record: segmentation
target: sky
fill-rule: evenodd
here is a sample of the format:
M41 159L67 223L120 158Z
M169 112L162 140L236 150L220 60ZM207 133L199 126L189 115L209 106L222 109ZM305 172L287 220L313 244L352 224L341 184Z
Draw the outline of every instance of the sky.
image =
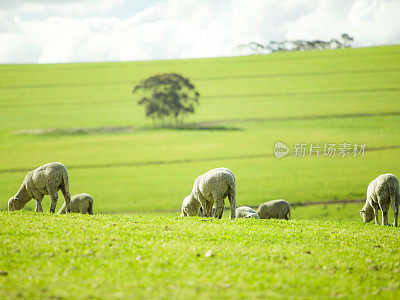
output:
M329 40L333 38L339 38L342 32L354 37L353 47L359 47L400 44L400 0L138 0L134 1L122 0L0 0L0 64L25 63L52 63L149 60L231 56L237 54L236 46L250 42L266 43L271 40Z

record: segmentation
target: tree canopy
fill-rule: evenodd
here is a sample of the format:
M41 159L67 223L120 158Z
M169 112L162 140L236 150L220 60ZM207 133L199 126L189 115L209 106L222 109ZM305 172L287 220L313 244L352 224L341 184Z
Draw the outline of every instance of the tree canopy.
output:
M198 102L200 95L188 78L176 73L165 73L152 76L145 79L135 86L133 90L133 94L140 92L142 97L138 100L138 104L145 106L146 117L149 117L153 119L153 125L165 126L167 121L170 126L172 126L173 122L176 127L183 125L183 119L186 115L195 111L195 106Z

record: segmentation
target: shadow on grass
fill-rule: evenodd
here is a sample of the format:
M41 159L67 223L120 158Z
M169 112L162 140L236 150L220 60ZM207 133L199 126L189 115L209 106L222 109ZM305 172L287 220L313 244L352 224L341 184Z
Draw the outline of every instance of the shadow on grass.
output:
M201 131L238 131L243 129L236 127L231 127L219 125L209 125L193 124L189 124L182 127L163 126L159 127L144 127L122 126L98 127L89 127L67 128L56 128L38 129L34 129L20 130L13 133L19 135L81 135L104 134L113 134L146 131L172 130L183 131L187 130L194 131L200 130Z
M199 130L210 131L240 131L244 129L236 127L229 126L209 125L211 126L204 125L206 126L194 124L188 124L188 125L181 127L163 127L162 129L167 128L165 129L179 130L183 130L181 131L187 130L191 130L195 131Z

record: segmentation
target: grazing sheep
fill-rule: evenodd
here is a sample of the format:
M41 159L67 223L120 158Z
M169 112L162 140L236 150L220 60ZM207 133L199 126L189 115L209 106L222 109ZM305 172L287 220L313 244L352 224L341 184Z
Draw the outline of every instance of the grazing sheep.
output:
M367 197L366 202L363 208L359 212L363 219L364 223L369 222L375 217L375 225L379 225L378 210L382 210L382 226L389 225L388 218L388 213L390 205L391 205L394 212L394 221L393 226L398 226L398 213L400 201L400 193L399 182L395 175L391 174L382 174L375 179L370 182L368 186L367 193Z
M70 199L68 175L66 167L62 164L58 162L53 162L42 166L28 173L18 191L14 196L10 198L8 203L9 211L21 210L32 198L36 200L36 212L43 212L41 202L45 194L46 195L50 195L51 201L50 212L54 214L58 198L58 191L60 188L63 194L68 213L71 210Z
M274 218L290 220L290 204L286 201L283 199L278 199L276 200L272 200L265 203L261 204L257 210L257 214L259 215L261 219L267 219Z
M235 219L236 201L235 199L236 187L235 177L233 172L226 168L217 168L211 170L196 178L191 194L188 196L191 200L187 202L196 201L201 204L202 209L206 217L211 217L214 202L216 207L214 214L213 214L215 218L221 218L224 210L224 200L227 196L230 203L231 211L230 218ZM196 214L199 213L197 209Z
M256 211L251 208L247 206L241 206L243 207L238 207L236 210L236 218L251 218L260 219L260 217L257 213Z
M71 199L71 212L77 213L88 214L93 215L93 199L89 194L83 193L82 194L78 194L73 196ZM65 203L64 203L58 213L59 214L65 214L66 212L66 207Z

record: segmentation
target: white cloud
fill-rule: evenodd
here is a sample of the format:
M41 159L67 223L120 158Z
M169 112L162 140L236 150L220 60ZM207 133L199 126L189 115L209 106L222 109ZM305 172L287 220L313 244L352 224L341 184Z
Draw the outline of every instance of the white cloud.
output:
M400 44L400 1L365 0L349 1L344 0L342 5L338 5L339 1L323 1L318 4L312 12L284 25L287 39L328 39L332 37L337 36L341 33L346 32L355 37L355 46L366 46L386 44Z
M43 9L51 1L41 0L31 1L21 1L19 8L7 0L0 5L0 63L19 63L23 62L40 63L83 61L114 61L223 56L232 55L234 47L239 44L251 41L266 42L270 40L297 39L330 39L346 32L355 37L355 46L361 46L400 43L400 0L269 0L223 0L219 1L207 0L160 0L150 7L127 18L111 17L105 13L117 5L121 5L122 1L90 0L70 1L68 13L61 12L66 6L66 1L59 1L51 6L55 16L35 19L24 18L22 13L30 9ZM97 11L98 17L93 16L93 11Z
M0 3L0 10L6 11L12 13L47 13L51 12L63 15L76 15L78 16L90 14L104 14L116 7L121 5L125 0L2 0Z

